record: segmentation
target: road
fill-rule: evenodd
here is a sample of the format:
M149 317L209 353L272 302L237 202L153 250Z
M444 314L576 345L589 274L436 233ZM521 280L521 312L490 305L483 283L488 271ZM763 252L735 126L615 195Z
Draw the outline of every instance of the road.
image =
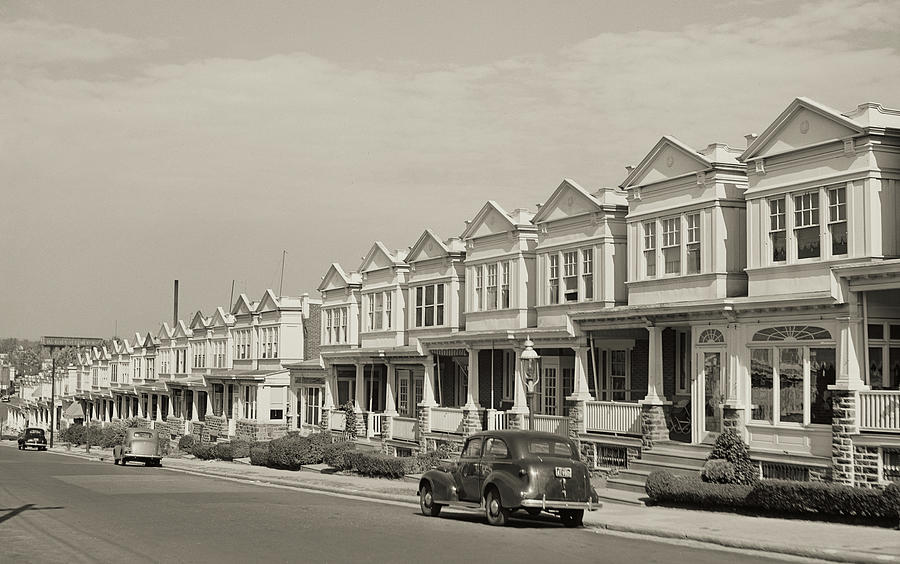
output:
M140 465L121 467L47 452L21 451L5 446L0 447L0 562L25 562L366 562L593 562L690 562L694 564L729 562L762 562L760 555L713 550L597 533L589 530L569 530L550 520L515 519L507 528L488 527L480 514L446 511L439 519L423 517L414 506L386 502L364 501L197 476L160 468L147 468Z

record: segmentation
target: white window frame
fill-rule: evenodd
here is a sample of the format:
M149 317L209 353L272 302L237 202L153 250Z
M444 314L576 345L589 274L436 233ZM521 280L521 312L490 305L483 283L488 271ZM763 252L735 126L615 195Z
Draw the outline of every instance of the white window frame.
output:
M701 226L701 213L698 211L685 214L685 263L683 267L685 274L698 274L703 271L702 256L702 244L701 239L702 235ZM693 263L689 258L695 253L699 260L695 271L691 268Z
M578 286L579 279L578 275L579 271L580 254L578 250L564 250L562 253L562 263L563 269L561 286L563 287L562 296L563 302L568 303L576 302L580 301L580 294Z
M659 277L659 261L657 255L657 248L658 244L657 237L657 230L656 219L650 221L642 222L643 240L643 252L644 258L643 262L645 278L651 279Z
M562 296L561 288L560 269L560 263L559 256L555 253L550 253L548 256L548 288L549 292L548 301L549 304L559 304Z
M445 300L447 295L445 283L434 283L416 287L414 292L415 300L415 312L414 323L416 328L438 327L445 326L447 321L446 314ZM427 323L429 310L431 313L432 323ZM431 303L428 302L428 294L430 288L431 290Z
M580 277L581 276L583 288L583 301L594 301L594 248L592 248L581 249L580 257L582 265Z
M682 272L681 249L681 215L678 216L661 218L661 247L663 262L663 276L679 276ZM677 262L669 259L669 254L674 254L677 258ZM669 263L678 265L674 270L670 271Z
M828 242L829 240L828 251L831 256L846 256L849 252L849 244L848 219L847 210L848 206L847 199L847 187L843 185L827 187L826 191L828 203ZM846 249L843 253L834 253L834 229L843 225Z
M808 261L821 260L823 256L821 225L821 201L819 188L791 194L792 201L794 205L793 216L794 224L792 229L794 253L798 261ZM799 235L801 231L815 232L818 245L818 255L800 258Z

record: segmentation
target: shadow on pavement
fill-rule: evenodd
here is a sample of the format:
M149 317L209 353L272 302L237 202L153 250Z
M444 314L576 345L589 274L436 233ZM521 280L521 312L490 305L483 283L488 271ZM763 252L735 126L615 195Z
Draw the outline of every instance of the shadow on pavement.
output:
M8 512L4 515L0 516L0 523L4 522L26 511L45 510L52 510L63 509L65 508L60 506L50 507L35 507L34 504L26 504L17 508L0 508L0 512Z
M558 518L549 515L533 517L521 512L514 512L510 517L510 519L506 527L516 529L537 529L562 528L562 524ZM431 517L427 517L428 519L443 520L450 520L462 522L469 522L483 525L486 527L491 527L487 523L485 516L482 512L472 512L448 509L444 508L439 517L435 518ZM427 518L419 512L414 512L421 517Z

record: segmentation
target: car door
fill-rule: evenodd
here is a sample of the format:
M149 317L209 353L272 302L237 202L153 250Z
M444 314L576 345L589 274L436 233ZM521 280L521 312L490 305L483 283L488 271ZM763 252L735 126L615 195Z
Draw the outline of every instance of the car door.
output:
M483 441L483 437L473 437L467 441L461 454L457 470L458 474L457 481L460 487L459 498L464 501L476 502L480 502L480 480L481 470L480 470Z
M484 486L484 482L491 473L495 471L502 472L510 472L510 459L508 447L504 440L496 437L488 437L485 442L480 466L479 487L480 492Z

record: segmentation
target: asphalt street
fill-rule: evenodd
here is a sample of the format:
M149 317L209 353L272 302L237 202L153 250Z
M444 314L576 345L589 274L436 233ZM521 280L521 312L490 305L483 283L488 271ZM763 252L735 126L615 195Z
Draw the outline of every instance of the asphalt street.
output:
M204 477L136 464L123 467L45 452L25 451L0 447L0 562L25 562L433 562L618 562L705 563L766 561L760 555L671 544L565 528L553 520L514 519L510 527L488 527L480 514L448 510L439 518L426 518L410 505L353 499Z

